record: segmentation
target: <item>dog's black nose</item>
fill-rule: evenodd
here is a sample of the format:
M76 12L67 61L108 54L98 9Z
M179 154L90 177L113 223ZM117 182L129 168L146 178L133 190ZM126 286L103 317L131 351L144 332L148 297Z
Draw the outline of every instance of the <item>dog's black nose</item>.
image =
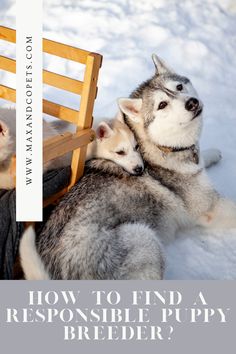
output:
M199 105L199 101L195 98L191 97L185 104L185 106L186 110L190 111L194 111L198 109Z
M138 165L132 170L134 171L136 175L138 175L142 174L143 170L143 167Z

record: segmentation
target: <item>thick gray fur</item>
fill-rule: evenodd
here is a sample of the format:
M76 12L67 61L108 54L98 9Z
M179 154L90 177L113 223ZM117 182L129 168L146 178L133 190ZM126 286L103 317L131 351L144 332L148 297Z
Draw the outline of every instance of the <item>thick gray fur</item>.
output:
M42 232L37 238L37 250L51 279L162 279L164 268L164 260L161 243L167 243L174 239L177 230L196 224L199 217L213 207L218 199L218 195L211 186L206 179L203 166L194 162L190 150L171 153L166 156L159 149L147 136L145 124L153 119L153 93L165 86L165 80L188 82L186 78L170 72L160 75L156 75L151 79L147 81L131 94L131 98L143 98L143 127L141 131L127 115L126 122L135 134L145 163L145 170L142 176L131 176L120 167L112 162L104 160L91 160L87 164L83 178L67 193L53 212ZM177 164L180 168L176 169Z

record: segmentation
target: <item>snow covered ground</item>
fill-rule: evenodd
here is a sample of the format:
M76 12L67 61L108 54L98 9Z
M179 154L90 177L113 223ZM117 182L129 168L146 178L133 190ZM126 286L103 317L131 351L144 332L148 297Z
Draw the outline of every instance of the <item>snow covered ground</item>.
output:
M104 57L99 83L99 93L96 103L95 114L96 118L112 116L116 111L116 98L127 96L139 83L153 74L153 66L150 56L154 52L161 56L178 72L190 77L205 105L205 124L201 143L203 148L214 147L221 149L223 156L222 162L208 171L217 189L223 194L236 201L236 54L236 2L232 0L110 0L86 0L82 1L70 0L44 0L44 37L101 53ZM200 234L197 229L182 235L171 245L167 249L167 264L166 279L236 279L236 231L232 230L210 234ZM73 62L69 64L62 60L47 56L45 58L45 68L55 70L60 73L80 78L83 69ZM1 0L0 21L2 25L15 27L15 0ZM65 95L63 91L45 87L46 97L73 107L78 107L77 97L72 94ZM0 80L10 86L14 86L14 76L0 72ZM1 43L0 52L14 56L14 47L10 44Z

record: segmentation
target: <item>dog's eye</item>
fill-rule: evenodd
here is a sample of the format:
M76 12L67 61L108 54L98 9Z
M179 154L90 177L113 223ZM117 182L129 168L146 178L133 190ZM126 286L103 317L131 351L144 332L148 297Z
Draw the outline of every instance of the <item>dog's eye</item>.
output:
M182 84L178 84L176 87L176 88L178 91L182 91L183 89L183 85Z
M161 101L158 107L158 110L163 109L167 106L168 103L166 101L162 101L162 103Z
M119 150L121 151L117 151L116 154L123 156L126 154L124 150Z
M136 143L135 150L136 152L139 148L139 145L137 144Z

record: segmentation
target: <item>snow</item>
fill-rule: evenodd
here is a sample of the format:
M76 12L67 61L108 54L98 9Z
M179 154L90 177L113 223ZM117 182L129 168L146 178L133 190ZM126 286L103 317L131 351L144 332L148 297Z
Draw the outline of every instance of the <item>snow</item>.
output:
M217 147L222 151L223 159L220 163L209 170L210 177L219 192L236 201L236 99L236 55L236 4L234 0L145 0L86 0L82 1L70 0L46 0L44 4L44 37L101 53L104 59L99 81L99 92L95 109L95 117L112 117L117 109L116 98L127 96L138 84L152 75L154 70L150 55L155 52L168 62L176 71L190 77L205 105L205 124L201 141L202 148ZM210 234L196 229L181 234L166 250L167 266L166 279L236 279L236 230L218 231ZM68 63L64 60L45 55L45 68L54 70L59 73L81 78L83 68L75 63ZM15 27L15 0L1 0L0 20L2 25ZM78 107L78 97L45 86L45 94L47 98L60 102L72 107ZM14 76L0 72L0 80L10 86L14 86ZM1 52L15 56L14 48L11 44L1 43Z

